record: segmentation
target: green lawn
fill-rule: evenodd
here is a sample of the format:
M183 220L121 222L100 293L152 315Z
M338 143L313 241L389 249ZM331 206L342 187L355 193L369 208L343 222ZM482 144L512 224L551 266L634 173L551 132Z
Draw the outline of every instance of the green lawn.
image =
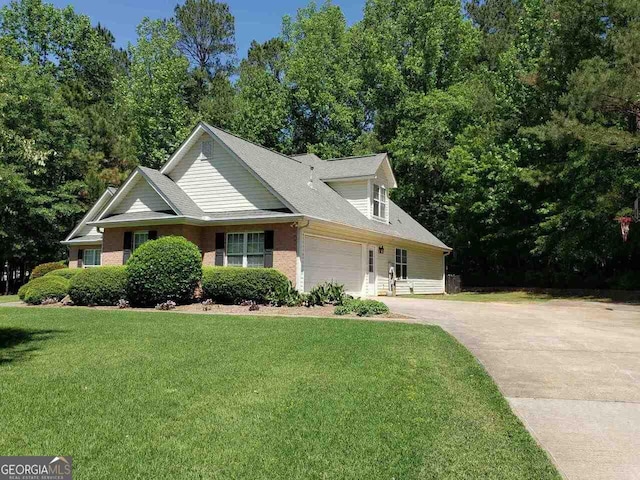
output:
M0 451L5 455L73 455L75 479L149 478L294 479L533 478L559 478L553 466L513 414L486 372L465 349L439 327L338 319L232 317L62 308L0 308L0 388L2 428Z
M604 290L597 293L582 293L579 291L564 291L560 290L540 291L533 291L520 290L516 291L474 292L463 292L458 294L440 295L404 295L401 297L414 298L420 298L430 300L464 301L475 302L504 302L511 303L544 302L552 300L573 300L630 303L640 303L640 295L636 292L628 292L618 291L608 292Z
M16 302L19 301L18 295L0 295L0 303Z

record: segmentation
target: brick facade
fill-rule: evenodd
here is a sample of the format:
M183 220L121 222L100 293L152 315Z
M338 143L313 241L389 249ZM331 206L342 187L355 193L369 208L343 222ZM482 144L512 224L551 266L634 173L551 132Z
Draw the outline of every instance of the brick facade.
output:
M175 235L181 235L197 245L203 253L203 264L210 266L215 265L215 234L219 232L240 232L274 230L273 267L285 274L295 285L296 279L296 266L297 228L288 223L235 225L231 226L208 226L204 227L187 225L161 225L157 226L105 228L103 235L102 265L122 265L124 236L125 231L140 231L157 230L158 236ZM77 262L77 248L72 246L70 253L70 264L74 248Z
M97 249L101 248L100 245L91 244L89 245L74 245L69 247L69 257L68 255L69 263L69 268L77 268L80 266L78 261L79 259L79 251L89 249Z

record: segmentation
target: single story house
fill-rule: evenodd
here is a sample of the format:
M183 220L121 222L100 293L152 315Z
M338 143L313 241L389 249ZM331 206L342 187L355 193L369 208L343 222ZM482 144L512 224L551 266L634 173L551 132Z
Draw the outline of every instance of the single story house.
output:
M146 241L165 235L182 235L199 246L204 265L255 267L273 267L284 273L300 291L308 291L314 286L327 280L344 284L348 292L358 295L385 295L390 287L389 270L395 272L397 293L444 293L445 256L452 250L389 199L389 192L397 186L388 156L383 154L323 160L313 154L289 156L273 151L201 122L160 170L138 166L118 189L108 188L63 243L69 247L69 263L72 268L99 265L123 265L136 248Z

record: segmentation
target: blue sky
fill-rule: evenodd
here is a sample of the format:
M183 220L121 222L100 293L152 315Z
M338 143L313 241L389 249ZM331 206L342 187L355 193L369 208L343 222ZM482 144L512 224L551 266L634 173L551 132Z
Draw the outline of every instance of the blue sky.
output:
M101 23L113 32L118 46L125 47L128 42L136 42L135 28L143 17L158 18L166 18L172 16L173 10L179 0L48 0L59 8L71 4L77 12L88 15L94 24ZM239 59L245 57L249 46L252 40L264 41L278 34L280 30L282 16L286 14L295 15L297 9L306 5L308 0L287 1L283 0L227 0L236 21L236 41ZM333 3L341 7L350 25L361 19L364 0L334 0ZM10 0L0 0L0 5L7 5Z

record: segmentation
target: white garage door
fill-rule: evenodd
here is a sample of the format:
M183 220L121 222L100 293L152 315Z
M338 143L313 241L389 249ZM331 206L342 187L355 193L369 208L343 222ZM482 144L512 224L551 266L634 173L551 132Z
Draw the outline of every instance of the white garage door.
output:
M362 248L361 244L305 235L304 244L304 290L308 291L316 285L324 282L333 281L344 284L346 291L350 293L361 294L364 276L362 269Z

